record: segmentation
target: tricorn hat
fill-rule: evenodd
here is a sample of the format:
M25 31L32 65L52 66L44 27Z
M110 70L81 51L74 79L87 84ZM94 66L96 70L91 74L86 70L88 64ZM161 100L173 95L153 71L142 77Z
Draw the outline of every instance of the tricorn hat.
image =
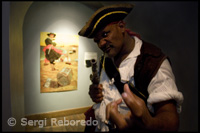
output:
M46 34L49 36L51 34L53 34L55 38L56 34L51 32L51 33Z
M80 30L78 34L81 36L83 36L89 38L93 38L96 33L101 29L105 27L107 25L112 22L123 20L131 11L134 5L132 4L115 4L117 5L106 6L99 9L94 13L84 27Z

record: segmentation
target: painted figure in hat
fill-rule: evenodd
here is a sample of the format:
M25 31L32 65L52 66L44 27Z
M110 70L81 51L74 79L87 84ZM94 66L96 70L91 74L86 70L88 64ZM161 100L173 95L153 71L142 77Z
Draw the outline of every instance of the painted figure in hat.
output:
M56 43L54 42L56 35L55 33L48 33L47 36L48 34L48 38L45 39L45 43L46 45L53 44L53 46L56 46Z
M55 48L56 44L54 41L55 39L56 34L54 33L48 33L47 36L48 34L48 38L45 39L46 48L45 46L43 49L43 50L45 54L45 63L44 65L48 64L49 61L52 68L52 70L56 70L55 65L55 60L58 60L61 56L62 54L63 56L63 51L59 49Z
M175 79L169 61L169 57L162 52L160 48L141 39L139 35L126 28L125 22L123 20L131 11L134 6L131 4L118 4L100 8L94 13L84 27L80 31L78 35L92 39L103 52L104 54L100 61L100 84L91 84L89 90L89 95L95 104L85 113L86 117L86 120L92 118L98 121L98 126L92 126L86 125L85 131L108 131L112 130L155 131L177 131L179 123L179 114L181 111L181 105L183 101L183 95L178 90L175 83Z

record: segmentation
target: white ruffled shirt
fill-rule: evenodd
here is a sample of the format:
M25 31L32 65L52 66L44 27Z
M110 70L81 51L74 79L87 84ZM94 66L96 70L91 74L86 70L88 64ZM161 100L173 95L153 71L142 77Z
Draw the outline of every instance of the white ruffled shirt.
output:
M175 83L175 78L173 74L172 69L167 59L165 59L161 65L157 73L151 81L147 89L149 94L149 96L147 100L147 105L148 109L152 112L154 112L152 105L159 102L165 101L170 99L174 99L177 103L177 110L179 114L181 111L181 105L183 101L183 96L181 92L179 92ZM111 102L119 99L122 98L121 95L116 87L107 75L104 69L102 69L101 72L100 82L103 86L103 95L104 97L102 102L97 104L93 105L93 109L95 110L95 116L98 121L98 125L96 129L96 131L109 131L108 127L106 126L104 122L106 119L106 105L107 105ZM130 80L130 79L134 74L134 66L138 55L140 55L140 50L142 45L142 41L138 38L134 36L135 42L135 46L131 53L127 56L127 58L122 61L119 67L119 70L121 78L121 82L125 82ZM129 110L129 109L124 102L123 100L122 102L118 107L119 112L123 114L126 114Z

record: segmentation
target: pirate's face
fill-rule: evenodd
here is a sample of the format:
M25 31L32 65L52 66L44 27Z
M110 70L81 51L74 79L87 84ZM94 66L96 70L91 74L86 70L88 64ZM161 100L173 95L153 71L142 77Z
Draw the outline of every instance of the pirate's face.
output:
M94 38L94 42L96 42L99 48L110 57L114 57L119 54L123 46L124 42L124 28L125 30L123 23L119 23L121 22L114 24L110 24L108 25L104 28L98 32L97 33Z

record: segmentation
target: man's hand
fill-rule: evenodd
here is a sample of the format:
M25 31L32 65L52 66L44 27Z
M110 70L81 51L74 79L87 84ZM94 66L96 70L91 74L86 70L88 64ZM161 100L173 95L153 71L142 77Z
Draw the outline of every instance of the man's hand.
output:
M106 110L107 114L106 112L106 119L109 120L111 118L115 119L116 118L115 116L119 115L118 109L118 105L122 102L122 99L118 99L117 101L112 102L107 105ZM115 121L117 120L113 120ZM110 116L111 115L113 116Z
M131 113L132 112L129 112L125 115L119 113L118 109L118 105L122 102L122 99L119 99L115 101L108 104L106 108L106 120L108 120L115 124L116 125L118 129L122 130L128 128L130 124L131 125L132 125L132 121L133 119Z
M153 118L148 110L148 109L144 101L133 93L132 93L127 84L125 84L124 88L124 92L122 93L122 97L124 101L130 110L126 115L123 115L118 112L118 106L116 105L120 104L122 100L120 99L111 103L107 105L106 112L107 120L110 120L120 129L136 128L140 130L153 131L177 131L178 129L179 120L175 104L173 100L170 100L154 104L154 109L155 113Z
M145 119L149 119L145 117L151 117L150 113L149 112L147 107L146 106L145 102L131 91L129 88L128 84L125 84L124 87L124 92L122 93L122 97L124 101L128 107L131 111L131 112L136 118Z
M103 100L103 96L102 92L103 88L102 84L96 85L97 84L92 84L91 86L90 84L89 93L89 94L93 102L98 103L102 101Z
M106 112L107 113L106 116L107 120L110 120L115 123L117 127L121 130L129 128L137 127L141 127L142 128L144 124L141 120L144 118L142 117L151 117L149 112L143 100L137 96L133 93L132 93L127 84L124 87L124 92L122 93L122 97L124 101L130 110L131 111L126 114L127 115L123 115L118 112L118 103L119 105L122 101L122 99L116 100L118 101L111 102L111 103L107 105Z

